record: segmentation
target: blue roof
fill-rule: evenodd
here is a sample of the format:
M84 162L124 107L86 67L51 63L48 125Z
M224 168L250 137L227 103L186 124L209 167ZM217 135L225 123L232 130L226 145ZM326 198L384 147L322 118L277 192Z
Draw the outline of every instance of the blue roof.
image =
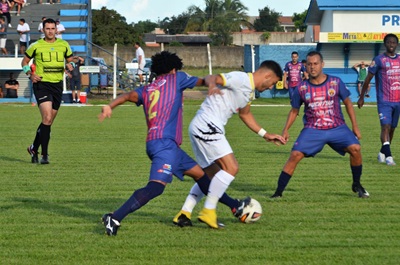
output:
M316 0L320 10L400 10L400 0L380 0L382 1L374 0L361 0L363 1L357 0Z
M330 10L353 11L376 11L381 10L396 11L400 11L400 0L337 0L310 0L310 4L308 9L307 16L305 21L307 25L315 24L319 24L322 17L323 11Z

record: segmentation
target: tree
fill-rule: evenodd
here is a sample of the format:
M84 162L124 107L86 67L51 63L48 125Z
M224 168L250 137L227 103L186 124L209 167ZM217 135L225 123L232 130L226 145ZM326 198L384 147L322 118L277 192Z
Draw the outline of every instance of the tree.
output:
M100 46L111 46L117 43L123 45L131 45L135 40L139 39L139 36L132 26L128 25L125 18L118 13L114 10L109 10L105 7L103 7L99 10L92 10L92 42Z
M191 14L189 11L185 12L184 12L176 17L177 16L172 16L171 18L167 17L163 19L160 23L160 29L161 27L164 31L164 32L171 35L180 34L184 33L188 22L191 16Z
M154 29L158 27L158 24L154 22L149 21L151 20L147 20L145 21L139 21L138 23L134 24L133 28L136 33L137 34L141 36L142 35L145 33L149 33L153 31L154 31Z
M273 10L269 9L268 5L262 9L259 9L259 18L257 18L254 22L254 27L256 31L260 31L261 32L265 31L276 32L283 31L283 27L280 26L279 20L278 20L281 15L281 13L276 12Z
M304 32L306 30L307 26L305 25L305 21L307 14L307 10L306 10L301 13L298 14L296 13L293 14L292 21L293 21L296 28L297 29L298 29L302 32Z
M205 0L205 9L203 10L196 6L189 7L189 11L192 15L184 32L195 31L207 31L212 32L210 36L213 40L213 44L218 45L230 45L232 41L231 33L235 31L240 31L242 25L247 24L247 19L248 17L246 11L249 9L243 5L240 0Z

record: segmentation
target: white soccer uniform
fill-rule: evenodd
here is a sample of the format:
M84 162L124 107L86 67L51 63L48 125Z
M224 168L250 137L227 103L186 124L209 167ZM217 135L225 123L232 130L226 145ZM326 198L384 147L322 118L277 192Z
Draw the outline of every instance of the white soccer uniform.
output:
M225 126L229 118L243 108L250 104L254 94L255 87L252 73L247 73L236 71L228 73L221 74L224 84L221 88L223 95L214 94L216 95L207 96L189 126L189 134L194 154L199 165L203 168L210 166L216 160L233 152L232 149L225 136Z

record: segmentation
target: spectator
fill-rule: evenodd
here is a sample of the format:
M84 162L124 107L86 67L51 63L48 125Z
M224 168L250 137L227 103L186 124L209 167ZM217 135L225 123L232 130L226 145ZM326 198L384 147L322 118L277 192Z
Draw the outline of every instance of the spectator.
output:
M22 8L25 4L25 1L23 0L12 0L10 9L12 10L16 3L17 7L17 16L20 16L20 13Z
M0 98L3 98L3 89L1 85L0 86Z
M43 21L46 20L46 17L42 17L42 19L39 25L38 26L38 31L41 32L40 38L43 39L45 35L44 36L43 27Z
M56 38L61 39L62 39L62 34L65 30L65 27L61 24L59 19L57 19L56 22L56 26L57 30L56 34Z
M72 92L72 103L81 103L80 100L81 80L80 66L84 64L84 60L82 57L78 56L74 56L72 62L76 63L75 64L75 67L73 67L69 64L67 64L66 72L69 78L70 85L70 89Z
M5 82L5 87L7 94L6 93L6 98L18 98L18 96L19 82L14 78L14 74L12 71L10 74L10 79Z
M12 4L7 0L1 0L0 7L0 15L2 15L6 17L7 19L7 23L10 28L12 27L11 22L11 16L9 11L10 11Z
M6 44L7 36L6 32L7 30L7 26L5 22L5 20L3 16L0 16L0 48L3 54L3 55L7 55L8 53L6 49Z
M367 77L368 71L368 64L365 64L364 61L359 62L361 63L357 63L352 67L357 71L358 75L358 82L357 82L359 96L360 98L361 93L361 89L366 77ZM369 93L370 89L370 84L368 84L368 87L365 97L369 98L370 97Z
M136 57L138 64L138 73L140 85L144 84L143 83L143 70L145 66L146 62L145 59L145 55L143 50L140 46L140 44L141 43L137 42L135 44L136 53Z
M25 51L29 43L29 37L27 33L30 32L30 28L28 24L26 22L25 24L25 19L21 18L19 21L19 24L17 28L17 31L20 35L20 52L23 56L25 53Z

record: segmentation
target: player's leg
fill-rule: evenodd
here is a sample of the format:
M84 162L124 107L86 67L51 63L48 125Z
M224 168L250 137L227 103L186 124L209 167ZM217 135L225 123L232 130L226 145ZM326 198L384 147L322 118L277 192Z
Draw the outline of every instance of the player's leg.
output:
M350 164L352 175L353 180L352 187L353 192L358 193L358 196L362 198L367 198L369 197L369 193L365 190L361 184L360 180L362 173L362 163L361 146L358 144L353 144L349 146L344 150L350 155Z
M378 154L378 161L381 163L385 163L390 166L396 165L393 159L391 151L391 143L394 133L394 129L398 126L399 112L400 112L399 107L388 105L384 105L378 104L378 112L380 117L381 131L380 138L382 145L379 153Z
M288 184L290 180L293 175L298 163L305 157L313 157L322 150L327 141L326 139L325 132L320 130L308 128L303 128L300 134L296 140L289 157L282 170L278 179L277 187L274 194L270 198L277 198L282 197L283 192Z
M236 159L232 152L220 158L216 159L216 162L221 168L214 176L211 180L206 199L204 206L199 215L198 219L213 228L218 228L216 210L217 204L218 202L234 179L238 171L238 164ZM226 171L222 169L222 168L226 168Z
M277 186L275 193L270 197L273 198L277 198L282 197L283 193L291 178L294 172L297 165L304 157L304 153L294 150L291 153L289 158L285 164L282 170L278 179Z

